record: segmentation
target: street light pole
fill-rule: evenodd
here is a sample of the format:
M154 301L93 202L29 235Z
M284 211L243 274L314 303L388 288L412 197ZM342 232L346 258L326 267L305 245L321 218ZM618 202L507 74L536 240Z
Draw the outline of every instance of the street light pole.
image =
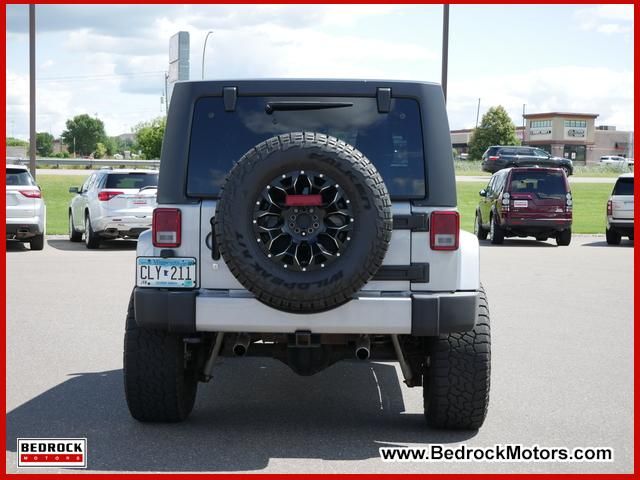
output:
M30 136L29 159L29 166L31 174L35 180L36 174L36 90L36 84L35 80L36 72L35 49L35 4L29 4L29 58L30 88L29 98L30 106Z
M449 4L443 4L443 29L442 33L443 37L442 44L442 79L441 83L444 97L446 104L447 96L447 86L448 64L448 54L449 32Z
M206 50L207 42L208 39L210 34L215 33L212 31L208 31L205 38L203 46L202 59L202 78L204 81L205 67L205 54Z

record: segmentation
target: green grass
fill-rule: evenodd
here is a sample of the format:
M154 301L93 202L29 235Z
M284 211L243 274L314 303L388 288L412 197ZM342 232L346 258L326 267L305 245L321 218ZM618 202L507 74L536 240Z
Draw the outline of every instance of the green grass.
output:
M574 212L573 233L604 233L604 218L607 199L611 193L612 185L608 184L598 184L576 183L571 186L574 199ZM67 192L69 187L82 185L86 177L81 175L47 175L43 174L37 176L37 182L42 188L44 197L47 207L47 233L52 234L66 234L68 228L67 224L68 206L73 195ZM461 225L464 230L472 231L475 211L479 200L478 191L486 186L486 182L459 182L457 186L458 200L458 207L461 214Z
M617 178L620 174L629 171L625 168L621 168L608 166L592 165L587 166L575 166L573 176L578 177L602 177ZM490 173L481 171L481 161L455 161L455 174L461 176L483 176L490 177Z
M81 186L88 177L81 175L49 175L44 174L37 175L36 182L41 186L44 200L47 207L47 234L64 234L68 233L68 214L69 202L74 196L68 192L69 187L74 186Z
M612 189L612 184L576 183L571 186L574 204L572 233L580 233L591 234L596 233L603 234L605 230L605 222L606 204ZM486 186L486 182L457 182L458 208L461 215L461 228L472 232L475 212L479 199L478 192Z

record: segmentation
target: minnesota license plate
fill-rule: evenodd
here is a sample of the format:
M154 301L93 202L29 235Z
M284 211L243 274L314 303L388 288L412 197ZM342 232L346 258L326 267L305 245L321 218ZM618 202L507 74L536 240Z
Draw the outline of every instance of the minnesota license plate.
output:
M137 257L136 266L136 285L140 287L190 288L196 287L196 259L180 257L172 258L148 257Z

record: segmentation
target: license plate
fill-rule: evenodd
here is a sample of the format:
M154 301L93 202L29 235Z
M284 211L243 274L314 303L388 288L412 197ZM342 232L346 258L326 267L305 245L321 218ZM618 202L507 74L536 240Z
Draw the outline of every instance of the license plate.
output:
M174 258L144 257L137 257L136 276L136 285L142 287L192 288L196 286L196 258Z
M526 200L514 200L514 207L517 207L524 208L528 207L528 201Z
M145 205L149 205L151 200L143 197L134 197L129 200L129 206L132 207L140 206Z

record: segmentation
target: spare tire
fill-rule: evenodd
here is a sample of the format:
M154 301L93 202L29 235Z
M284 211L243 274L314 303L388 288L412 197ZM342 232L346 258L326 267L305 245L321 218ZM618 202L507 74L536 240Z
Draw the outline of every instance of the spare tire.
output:
M235 165L225 180L216 209L214 228L216 241L224 260L235 277L263 303L280 310L298 313L309 313L329 310L347 302L376 273L383 261L392 233L391 201L386 186L374 165L354 147L334 137L312 132L295 132L270 138L248 151Z

